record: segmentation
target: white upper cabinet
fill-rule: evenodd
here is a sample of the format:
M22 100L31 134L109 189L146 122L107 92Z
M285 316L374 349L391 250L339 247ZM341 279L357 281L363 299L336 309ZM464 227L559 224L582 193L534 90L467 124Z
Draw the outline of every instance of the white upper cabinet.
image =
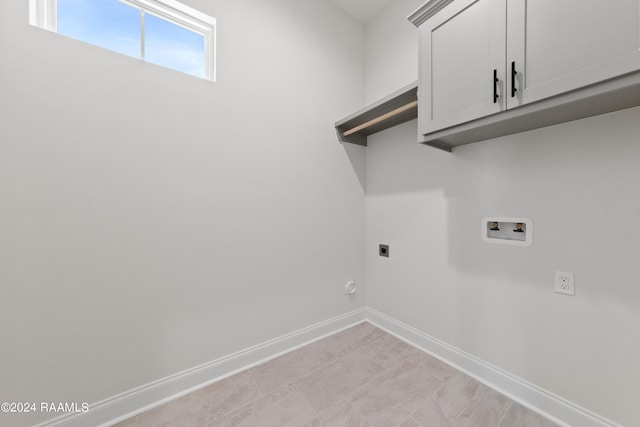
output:
M509 93L507 107L512 108L586 86L640 69L640 0L617 0L613 1L589 0L508 0L507 11L507 60ZM516 71L515 84L515 96L511 96L512 79L511 70L514 66Z
M505 107L504 96L505 66L506 0L462 0L453 3L420 27L421 62L420 77L421 91L425 90L426 96L421 96L420 110L422 118L422 134L428 132L471 120L501 111Z
M430 0L408 18L419 27L420 41L419 105L419 131L421 135L440 135L448 129L458 130L463 123L469 140L469 123L488 117L516 117L504 111L517 111L531 105L531 112L542 107L540 101L556 100L558 95L570 94L579 89L587 92L594 85L640 70L640 0ZM510 130L527 128L513 119L499 131L506 135ZM583 117L603 112L580 103ZM539 113L536 119L539 125L554 124L553 113L546 119ZM481 124L487 136L497 134L487 126L488 122L484 119ZM566 118L574 120L579 117L566 111L557 110ZM633 101L618 102L620 108L627 108ZM451 138L451 146L465 143ZM573 95L563 95L574 100Z

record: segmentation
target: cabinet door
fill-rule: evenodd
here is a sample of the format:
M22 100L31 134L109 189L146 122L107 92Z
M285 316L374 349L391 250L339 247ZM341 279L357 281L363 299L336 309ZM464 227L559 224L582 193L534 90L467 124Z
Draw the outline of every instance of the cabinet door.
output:
M506 0L458 0L451 3L420 26L420 118L420 132L424 134L499 112L505 108L504 91L506 44ZM494 101L494 86L499 96ZM494 70L499 82L494 83Z
M582 87L640 69L640 0L617 0L613 1L589 0L509 0L507 26L507 75L508 109ZM516 71L514 82L511 76L512 62ZM517 90L512 97L511 90L513 83Z

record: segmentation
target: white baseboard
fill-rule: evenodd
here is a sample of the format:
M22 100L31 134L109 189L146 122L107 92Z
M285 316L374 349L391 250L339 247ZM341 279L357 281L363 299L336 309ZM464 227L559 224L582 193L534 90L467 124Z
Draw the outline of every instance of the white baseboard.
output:
M362 308L316 324L202 365L140 387L91 405L89 412L62 416L34 427L81 427L92 426L107 427L208 385L308 344L365 321L365 309Z
M512 399L562 426L573 427L623 427L618 424L597 415L566 400L414 328L370 308L362 308L291 333L202 365L93 404L88 412L63 416L34 427L81 427L90 426L107 427L242 371L362 322L367 321L417 348L430 354Z
M562 426L573 427L622 427L622 426L595 414L558 396L452 346L403 323L370 308L366 308L366 317L367 321L393 335L452 366L519 403Z

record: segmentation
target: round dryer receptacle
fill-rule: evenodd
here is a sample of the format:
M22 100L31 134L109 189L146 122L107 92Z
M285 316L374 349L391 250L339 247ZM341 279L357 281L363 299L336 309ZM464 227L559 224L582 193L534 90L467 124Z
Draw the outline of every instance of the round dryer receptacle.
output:
M345 295L352 295L356 293L357 287L355 281L347 281L345 284Z

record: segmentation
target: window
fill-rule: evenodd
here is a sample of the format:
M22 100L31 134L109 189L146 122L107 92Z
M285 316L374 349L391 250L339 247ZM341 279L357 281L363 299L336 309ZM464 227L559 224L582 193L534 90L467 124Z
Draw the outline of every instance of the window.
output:
M114 51L215 82L215 19L174 0L30 0L30 24L76 39Z

